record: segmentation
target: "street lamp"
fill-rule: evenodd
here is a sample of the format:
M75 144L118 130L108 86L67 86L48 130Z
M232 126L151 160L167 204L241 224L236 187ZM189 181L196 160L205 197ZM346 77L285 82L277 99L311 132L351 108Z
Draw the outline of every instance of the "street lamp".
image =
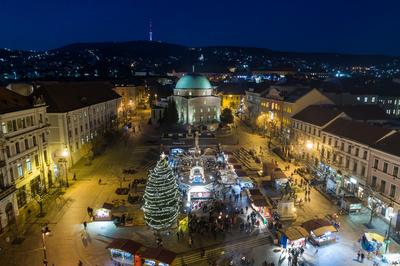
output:
M45 224L42 228L41 233L42 231L42 240L43 256L43 265L48 265L47 255L46 248L45 236L48 236L50 233L50 231L47 224Z
M389 214L389 219L390 217L388 228L387 235L386 244L385 253L387 253L389 248L390 238L390 234L392 219L394 215L392 211L390 211Z
M308 151L309 149L309 151L313 149L313 143L309 140L307 140L305 145L307 149Z

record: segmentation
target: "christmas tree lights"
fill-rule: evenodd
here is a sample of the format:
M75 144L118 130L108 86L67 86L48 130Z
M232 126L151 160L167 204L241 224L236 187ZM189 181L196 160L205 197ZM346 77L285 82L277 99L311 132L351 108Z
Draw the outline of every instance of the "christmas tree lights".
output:
M177 180L168 164L168 160L164 154L162 154L154 169L150 171L145 189L143 210L146 224L154 230L164 230L173 226L176 222L179 213L180 199L181 195L178 189L178 185Z

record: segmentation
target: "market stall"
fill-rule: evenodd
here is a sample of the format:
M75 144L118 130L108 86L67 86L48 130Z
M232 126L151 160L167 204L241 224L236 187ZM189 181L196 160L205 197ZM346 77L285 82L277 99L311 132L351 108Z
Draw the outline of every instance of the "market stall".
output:
M309 238L312 243L319 246L324 245L335 242L336 240L336 236L337 230L328 220L324 219L313 219L303 223L302 226L310 234L310 238Z
M269 203L259 189L246 189L246 192L248 196L249 202L252 208L262 217L264 225L265 223L266 225L267 221L267 220L271 218L271 215L270 210L272 206Z
M141 256L143 262L142 266L167 266L172 265L172 264L175 260L177 256L177 254L163 248L152 248L144 247L146 248L142 248L139 250L140 258Z
M138 255L137 254L140 248L142 248L142 244L136 242L132 240L126 239L114 239L106 248L110 251L111 259L114 262L124 266L127 265L139 266L142 265L140 256Z
M385 250L385 244L384 246L385 239L384 237L376 233L371 232L367 232L362 236L361 241L361 247L368 252L374 252L382 254Z
M294 248L300 247L304 247L306 243L306 240L309 236L309 232L308 234L307 230L300 226L292 226L285 229L283 229L279 230L280 238L279 236L280 243L283 248L292 247L296 247Z
M363 202L358 198L354 196L346 196L342 198L341 203L341 208L349 212L350 213L357 213L361 211L363 204Z
M114 207L114 205L110 203L104 203L102 207L98 209L95 210L93 218L94 221L111 221L112 219L111 211Z

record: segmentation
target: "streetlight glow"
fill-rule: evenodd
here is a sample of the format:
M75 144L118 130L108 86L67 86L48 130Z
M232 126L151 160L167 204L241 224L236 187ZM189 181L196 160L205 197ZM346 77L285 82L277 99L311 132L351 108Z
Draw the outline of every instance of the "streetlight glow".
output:
M63 152L62 150L62 157L66 158L67 157L69 156L69 152L67 148L64 148Z
M309 150L313 149L313 143L311 141L307 140L306 143L306 148Z

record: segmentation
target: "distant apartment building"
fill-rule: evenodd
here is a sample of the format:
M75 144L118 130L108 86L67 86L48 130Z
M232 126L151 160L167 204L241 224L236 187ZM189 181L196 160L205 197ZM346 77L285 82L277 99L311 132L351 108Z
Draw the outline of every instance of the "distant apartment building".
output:
M85 144L89 143L98 136L102 136L106 131L117 125L118 116L122 111L120 106L121 102L121 97L113 89L113 85L107 82L75 82L71 83L63 82L36 83L33 95L43 98L47 105L47 115L50 123L49 130L49 158L54 164L53 172L56 176L60 177L64 175L65 167L69 167L82 158L84 152L83 148Z
M0 231L8 224L14 223L15 218L19 213L19 209L24 208L37 194L42 193L53 184L51 173L49 171L51 164L49 153L48 132L49 128L46 116L46 106L42 98L31 98L20 95L6 88L0 88Z
M138 85L140 86L132 85L127 85L117 84L113 89L117 94L121 96L121 102L122 118L128 119L135 111L139 106L141 102L145 96L145 93L146 89L144 85Z

